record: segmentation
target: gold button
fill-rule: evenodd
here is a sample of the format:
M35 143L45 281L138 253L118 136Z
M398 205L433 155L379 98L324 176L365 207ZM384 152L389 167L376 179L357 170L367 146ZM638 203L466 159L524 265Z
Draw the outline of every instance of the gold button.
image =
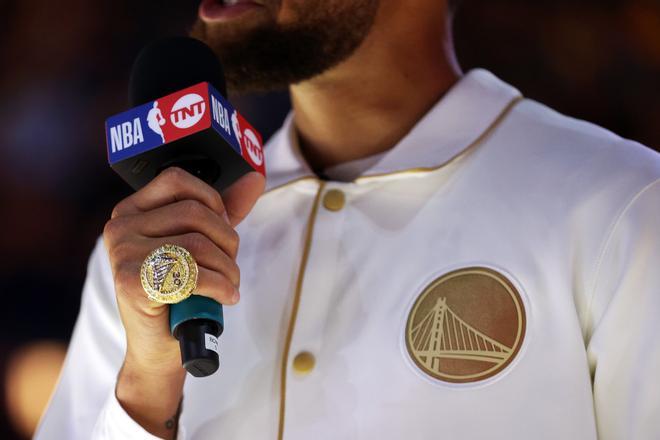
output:
M310 352L303 351L296 355L293 361L293 368L297 373L304 374L308 374L314 368L315 364L315 358Z
M338 211L342 209L345 203L345 197L344 193L340 190L336 189L332 189L327 191L323 199L323 204L325 208L331 211Z

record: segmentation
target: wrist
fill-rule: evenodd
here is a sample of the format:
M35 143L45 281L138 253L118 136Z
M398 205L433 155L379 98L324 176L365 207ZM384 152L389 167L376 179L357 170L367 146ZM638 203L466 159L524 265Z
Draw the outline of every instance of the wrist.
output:
M145 370L138 365L126 359L118 376L115 392L118 401L127 414L147 431L157 436L169 439L175 436L183 393L183 387L186 375L186 371L179 366L178 371L170 372L159 372L154 369Z
M166 347L159 346L160 349L155 351L144 347L133 347L129 342L125 355L124 362L122 368L131 374L145 376L145 379L149 376L166 379L170 379L177 376L185 376L185 370L182 365L180 349L178 341L172 338L173 343Z

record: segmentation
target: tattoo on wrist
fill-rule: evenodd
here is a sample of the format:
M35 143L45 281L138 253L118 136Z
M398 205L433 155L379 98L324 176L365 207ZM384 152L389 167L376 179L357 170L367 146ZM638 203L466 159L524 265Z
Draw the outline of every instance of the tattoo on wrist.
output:
M179 402L176 413L170 418L165 421L165 428L169 430L174 429L176 429L178 425L177 421L180 415L182 408L182 398Z

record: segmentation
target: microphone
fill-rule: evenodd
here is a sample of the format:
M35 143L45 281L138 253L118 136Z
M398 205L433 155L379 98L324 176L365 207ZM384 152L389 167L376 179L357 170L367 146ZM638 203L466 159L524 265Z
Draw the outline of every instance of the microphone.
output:
M108 118L105 124L108 159L110 165L135 191L144 186L160 172L168 167L177 166L200 178L220 192L249 171L257 171L265 176L265 167L261 136L226 100L226 87L222 66L212 50L199 40L185 37L174 37L157 41L145 47L138 55L133 66L129 83L129 100L134 108ZM207 297L192 295L185 300L170 306L170 328L173 336L179 341L183 366L192 376L203 377L213 374L219 367L218 338L224 329L222 305Z

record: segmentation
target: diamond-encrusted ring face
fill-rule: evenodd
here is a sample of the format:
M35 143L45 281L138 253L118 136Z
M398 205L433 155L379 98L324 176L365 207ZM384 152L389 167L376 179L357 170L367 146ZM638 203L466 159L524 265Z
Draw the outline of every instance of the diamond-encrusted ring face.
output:
M198 272L197 264L189 252L184 248L176 245L166 244L154 250L145 260L141 268L141 282L144 289L150 299L159 303L174 304L188 298L196 287Z

